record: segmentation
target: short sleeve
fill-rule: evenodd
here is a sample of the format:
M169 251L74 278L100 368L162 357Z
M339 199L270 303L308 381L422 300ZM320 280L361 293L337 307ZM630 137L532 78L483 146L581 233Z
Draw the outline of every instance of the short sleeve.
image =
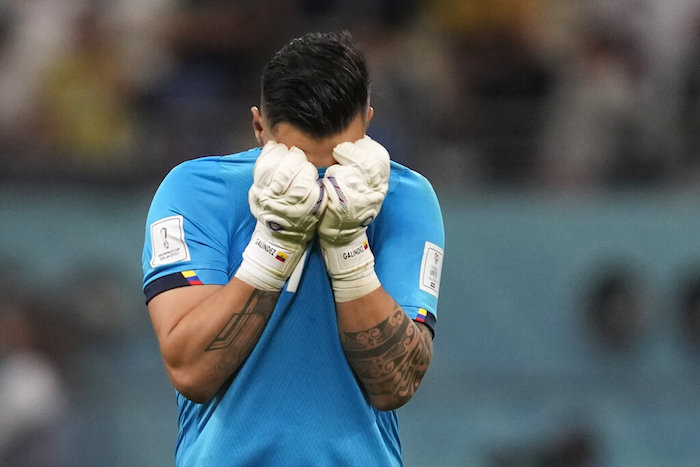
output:
M392 162L392 172L389 189L379 215L369 229L370 243L375 256L375 269L383 286L412 319L427 324L433 331L437 316L437 309L444 252L444 228L442 215L437 197L432 187L426 178L411 170Z
M175 287L199 284L226 284L229 279L228 245L232 223L236 217L236 209L247 209L247 200L236 199L245 194L232 192L221 176L218 167L218 157L211 156L185 162L174 168L165 178L154 195L146 221L142 265L144 275L143 284L147 301L159 293ZM241 216L249 216L249 212L241 212Z

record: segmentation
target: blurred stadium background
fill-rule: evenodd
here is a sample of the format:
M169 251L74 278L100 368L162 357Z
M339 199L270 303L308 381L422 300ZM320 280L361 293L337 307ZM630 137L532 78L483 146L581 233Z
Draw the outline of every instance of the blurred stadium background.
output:
M171 466L177 411L142 299L140 260L146 210L158 182L174 164L198 155L231 153L253 145L249 108L258 103L258 74L269 56L292 37L311 30L350 29L367 52L372 70L375 116L370 134L386 144L394 159L427 175L443 204L447 243L433 366L417 396L399 412L406 466L688 466L700 464L700 151L700 0L357 0L349 3L338 0L0 0L0 288L0 466Z

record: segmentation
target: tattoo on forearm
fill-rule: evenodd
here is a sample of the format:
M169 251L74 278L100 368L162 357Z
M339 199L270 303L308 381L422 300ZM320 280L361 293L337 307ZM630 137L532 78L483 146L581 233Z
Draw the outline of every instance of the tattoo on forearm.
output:
M242 344L251 343L250 348L241 350L250 350L261 333L271 314L279 293L255 290L251 295L242 309L232 314L230 318L208 347L204 350L209 351L225 349L231 347L235 343Z
M397 303L391 316L373 328L359 332L341 332L341 339L346 355L357 375L370 395L394 395L406 400L413 396L429 366L432 353L432 338L408 317Z

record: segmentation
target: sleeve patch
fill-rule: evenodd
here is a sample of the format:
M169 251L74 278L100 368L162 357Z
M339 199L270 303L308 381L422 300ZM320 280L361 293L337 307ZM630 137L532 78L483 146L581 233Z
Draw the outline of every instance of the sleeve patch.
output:
M151 248L152 254L150 262L151 267L155 267L182 261L190 261L190 254L185 239L183 220L183 216L177 215L161 219L152 223L150 229Z
M419 285L420 289L438 298L439 293L440 281L444 254L443 249L432 243L426 241L423 255L421 263L420 280Z

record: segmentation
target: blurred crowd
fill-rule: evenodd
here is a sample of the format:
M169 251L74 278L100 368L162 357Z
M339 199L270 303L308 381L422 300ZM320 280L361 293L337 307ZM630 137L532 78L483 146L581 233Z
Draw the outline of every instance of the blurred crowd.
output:
M91 464L85 461L92 446L103 456L115 456L110 447L113 442L119 401L112 392L128 394L128 389L117 385L131 376L119 366L126 348L137 349L138 332L149 324L143 319L144 326L127 328L130 315L141 309L135 303L142 302L139 297L129 296L131 290L120 280L117 266L105 264L95 259L82 263L71 273L72 279L80 283L80 287L66 288L64 283L52 283L36 280L24 264L9 256L1 256L2 263L7 267L0 275L0 400L4 401L0 415L0 466L47 467L66 467ZM145 354L137 360L149 360ZM126 358L132 359L127 351Z
M307 0L228 1L224 0L4 0L0 6L0 176L12 180L60 179L129 184L158 181L173 164L199 155L232 153L255 144L250 127L249 107L259 104L258 77L269 55L293 37L312 30L349 29L367 52L373 82L374 136L385 143L395 159L426 174L434 183L473 187L507 185L571 189L635 185L689 183L700 177L700 161L695 147L700 135L700 0L593 0L589 1L527 0L359 0L354 2Z

